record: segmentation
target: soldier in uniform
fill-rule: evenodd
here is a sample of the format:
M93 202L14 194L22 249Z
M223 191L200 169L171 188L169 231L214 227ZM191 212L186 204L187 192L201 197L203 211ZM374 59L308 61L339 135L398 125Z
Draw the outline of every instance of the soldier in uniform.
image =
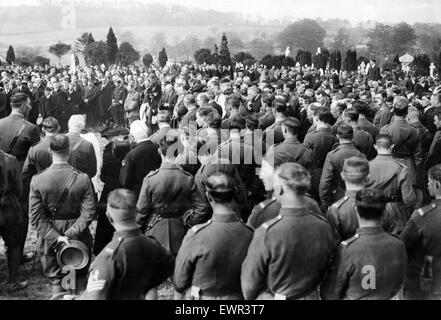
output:
M21 169L25 160L30 147L40 140L40 135L38 127L26 120L29 112L31 110L30 99L25 93L19 93L11 97L11 105L12 111L9 116L0 120L0 135L2 139L0 143L0 149L9 154L14 155L19 163L19 168Z
M69 138L71 150L71 154L69 162L73 167L83 172L88 174L89 178L93 178L96 174L97 170L97 159L93 145L88 141L87 141L80 136L81 132L85 129L85 120L83 115L73 115L69 120L68 124L69 130L67 137Z
M146 292L159 285L173 273L174 257L162 247L154 238L143 235L136 223L136 197L133 192L125 189L116 189L110 193L107 202L107 217L116 230L111 241L96 258L90 267L87 288L79 298L81 300L135 300L142 299Z
M354 146L367 157L368 160L375 158L374 140L370 133L360 128L358 124L359 114L357 110L353 108L347 108L343 113L343 117L346 123L352 126L353 130L354 130L353 141Z
M118 79L116 82L116 86L113 92L112 97L112 104L109 109L110 109L111 116L113 121L116 126L123 126L124 124L124 102L126 98L127 94L127 90L122 83L122 79Z
M287 107L287 103L282 99L275 99L272 106L275 117L275 122L264 130L262 136L262 142L266 145L265 149L267 150L271 145L283 142L284 139L281 126L282 122L286 117Z
M12 96L10 105L12 109L11 114L7 117L0 120L0 134L1 138L0 143L0 149L6 153L15 156L18 162L20 173L29 150L31 146L40 141L40 135L38 127L26 120L31 108L29 97L23 93L19 93ZM22 238L21 241L21 248L23 252L27 235L29 218L27 214L25 214L22 226L23 230L20 234ZM25 204L23 209L27 212L26 208L27 200L27 189L22 195L21 202ZM24 261L29 261L33 258L32 254L25 254L23 257Z
M279 214L280 208L280 204L273 194L274 182L274 175L277 167L284 163L289 162L289 156L282 154L275 155L271 154L267 154L265 158L262 161L262 166L259 172L259 177L262 181L266 191L267 191L267 199L261 202L253 208L251 214L248 219L247 224L256 229L262 225L265 222L275 218ZM304 200L306 208L318 215L322 215L320 208L316 201L309 196L309 194L305 194Z
M253 235L253 230L240 220L235 211L236 204L234 199L235 183L233 179L224 173L216 173L208 177L206 193L213 210L213 217L204 224L197 225L190 229L184 239L177 256L174 274L174 286L177 293L175 298L180 299L184 298L198 300L238 300L243 299L240 278L242 263L246 256L248 247Z
M268 153L274 153L277 157L279 154L287 158L287 162L295 162L310 170L312 163L312 150L308 147L300 143L298 139L298 135L300 127L300 122L295 118L290 117L282 120L282 130L284 141L281 143L273 145L268 151Z
M19 282L19 268L20 264L22 239L21 234L23 230L23 214L19 199L22 193L22 181L17 160L14 156L9 155L0 150L0 234L6 246L6 255L8 264L9 278L7 287L8 291L14 291L23 289L27 287L27 282ZM0 140L1 143L1 135Z
M316 130L306 135L303 144L312 150L312 155L311 159L312 163L311 190L311 194L315 199L319 200L319 185L324 163L327 155L338 142L337 138L332 134L330 126L332 119L332 114L324 108L316 108L314 111L313 120Z
M407 257L404 244L398 237L384 232L381 226L381 219L385 205L386 199L382 192L374 189L364 189L356 192L356 217L360 223L356 234L351 238L341 242L330 268L320 288L321 299L332 300L338 300L342 299L349 300L382 300L394 298L401 289L407 266Z
M275 194L282 207L278 217L265 223L256 230L245 260L242 265L241 280L242 291L246 299L318 299L317 291L319 283L324 275L335 244L332 228L325 218L308 211L303 197L310 186L310 175L308 171L297 163L284 163L276 171L274 184Z
M31 223L38 233L38 250L40 254L44 274L51 279L54 294L61 292L60 282L63 275L57 261L55 249L62 243L74 239L82 242L91 249L92 243L92 238L88 228L95 215L95 197L91 181L87 175L71 167L68 163L70 155L70 147L69 138L64 135L54 135L49 142L53 161L49 168L35 175L31 180L29 200L29 215Z
M156 117L157 117L157 123L159 130L157 131L149 137L150 141L158 145L163 138L166 137L171 128L170 125L170 120L171 122L169 111L165 110L159 110Z
M323 168L323 170L320 181L319 189L319 193L323 208L326 207L340 199L344 196L345 188L340 174L342 171L345 159L352 157L360 157L365 158L364 154L357 150L352 142L353 136L353 128L349 125L342 124L338 127L337 134L339 141L339 146L334 149L327 154Z
M386 134L391 136L394 144L393 157L405 165L408 169L409 176L413 185L416 185L416 168L422 164L422 155L421 138L418 129L407 123L406 118L408 111L408 105L409 103L407 99L403 97L397 97L394 102L394 119L391 124L384 126L380 131L381 134Z
M56 119L52 117L48 117L43 121L42 126L42 130L44 134L44 138L39 142L30 148L25 161L22 172L23 180L25 187L25 189L29 187L31 179L34 175L44 170L50 166L52 162L52 157L50 151L50 138L55 135L59 133L60 129L59 123Z
M205 205L201 200L195 185L193 176L183 170L174 162L175 156L173 149L176 145L178 138L178 133L173 131L160 142L159 147L162 163L159 169L149 173L144 179L142 185L137 205L137 222L143 232L153 236L169 251L176 256L188 227L198 224L207 220L204 216L204 209ZM184 217L184 213L192 208L192 213Z
M387 198L387 202L384 218L385 222L392 224L388 226L383 225L384 228L395 234L400 234L409 218L414 207L421 203L422 199L422 193L419 189L414 189L411 183L408 173L407 168L401 163L392 158L393 141L390 136L380 134L377 138L375 149L377 150L378 156L369 163L369 187L381 190ZM387 214L393 214L390 216Z
M128 152L123 161L120 173L120 182L123 187L133 191L138 196L140 192L144 177L150 172L159 168L161 163L161 158L158 152L158 146L148 139L147 127L145 123L140 120L136 120L131 125L130 130L130 134L136 145L133 149Z
M401 235L401 237L406 246L409 260L409 266L407 272L404 289L404 298L411 300L441 300L441 234L439 231L441 227L441 165L438 164L428 170L428 187L430 195L435 198L430 204L415 211L413 213Z

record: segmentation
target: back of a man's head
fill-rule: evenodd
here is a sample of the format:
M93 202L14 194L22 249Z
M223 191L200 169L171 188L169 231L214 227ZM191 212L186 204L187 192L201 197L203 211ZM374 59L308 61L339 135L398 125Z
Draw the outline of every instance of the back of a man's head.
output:
M383 214L387 201L386 197L382 191L374 189L364 189L357 192L356 197L356 203L355 203L359 217L365 220L380 220Z
M85 123L86 121L84 116L82 115L72 115L69 120L68 123L69 132L80 132L85 129Z
M12 109L17 109L22 107L25 102L29 99L28 95L24 93L16 93L18 94L14 94L11 98L10 103Z
M170 114L168 110L159 110L157 116L157 121L161 123L170 123L171 119L170 118Z
M144 121L138 120L136 120L131 124L130 129L130 133L136 142L143 140L148 138L148 130L147 126Z
M64 157L65 157L69 156L70 152L70 143L69 139L66 135L62 134L56 134L50 138L50 149L53 154L57 156Z
M280 180L281 184L289 189L289 191L293 192L298 195L305 195L308 190L309 190L311 181L310 173L302 166L300 164L291 162L287 162L280 165L276 170L276 175Z
M224 173L220 172L216 172L209 176L206 181L206 187L207 193L213 202L217 203L222 204L230 203L234 198L235 181L231 177Z
M292 117L288 117L282 121L282 125L287 131L290 135L298 135L298 133L300 129L300 123L296 118Z
M352 140L353 138L353 134L354 132L352 126L345 124L340 124L337 129L337 137L342 140Z
M60 128L59 123L57 119L53 117L48 117L43 121L42 126L43 131L47 134L55 134L59 132L60 130Z
M342 177L346 182L354 184L363 184L366 180L369 174L369 163L366 159L358 157L350 157L352 158L345 159L342 172Z
M126 224L135 223L136 215L136 198L135 193L131 191L126 189L116 189L111 192L108 196L107 201L107 211L114 223Z

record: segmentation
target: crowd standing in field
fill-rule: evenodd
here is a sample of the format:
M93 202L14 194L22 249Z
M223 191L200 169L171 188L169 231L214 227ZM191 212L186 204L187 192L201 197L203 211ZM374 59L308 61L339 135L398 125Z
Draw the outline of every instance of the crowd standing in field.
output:
M0 66L0 234L7 248L9 281L5 287L11 292L25 289L28 285L18 267L38 256L55 294L64 294L62 264L58 256L63 247L76 242L95 257L79 268L78 277L85 280L74 296L79 299L157 299L157 286L171 278L177 299L441 299L441 84L438 77L417 77L409 73L382 71L372 59L366 71L316 70L310 67L268 67L260 65L228 67L189 64L142 68L138 66L44 67ZM36 252L23 252L29 225L37 230L38 240ZM97 231L91 234L89 226L96 219Z

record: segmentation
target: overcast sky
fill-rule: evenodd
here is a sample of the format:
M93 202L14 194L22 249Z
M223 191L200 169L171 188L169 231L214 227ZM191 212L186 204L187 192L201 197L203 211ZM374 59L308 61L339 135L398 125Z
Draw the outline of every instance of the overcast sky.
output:
M437 22L441 23L441 0L435 0L323 0L159 0L143 0L148 3L178 4L183 6L218 10L220 11L237 12L252 15L260 15L269 19L280 18L288 15L300 18L313 18L320 17L325 19L330 18L340 18L347 19L353 23L368 20L375 20L383 22L399 22L404 21L409 23L420 22ZM35 4L39 0L0 0L0 5L6 6L24 4ZM109 0L90 0L90 2L104 2ZM123 0L129 2L134 0ZM112 0L110 1L114 2L119 0Z

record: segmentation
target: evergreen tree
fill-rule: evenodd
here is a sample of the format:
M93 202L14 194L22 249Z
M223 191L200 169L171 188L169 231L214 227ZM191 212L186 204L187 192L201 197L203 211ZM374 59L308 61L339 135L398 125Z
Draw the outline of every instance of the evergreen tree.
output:
M6 59L7 63L10 64L14 63L15 61L15 57L16 59L15 55L14 48L10 45L7 52Z
M59 61L57 62L61 63L61 57L67 54L71 49L71 45L66 44L59 41L55 44L50 46L48 51L57 57Z
M222 66L227 66L231 65L231 61L230 52L228 46L228 41L226 36L225 33L224 33L222 37L221 46L219 54L219 64L224 65Z
M219 50L217 44L214 44L213 60L214 65L215 64L218 64L219 60Z
M167 54L165 48L163 48L159 53L158 57L158 61L161 67L164 67L167 63L168 59Z
M116 59L116 56L118 52L118 48L117 39L112 28L113 27L110 27L107 36L107 41L106 41L108 48L109 46L108 57L108 63L110 64L114 64Z

